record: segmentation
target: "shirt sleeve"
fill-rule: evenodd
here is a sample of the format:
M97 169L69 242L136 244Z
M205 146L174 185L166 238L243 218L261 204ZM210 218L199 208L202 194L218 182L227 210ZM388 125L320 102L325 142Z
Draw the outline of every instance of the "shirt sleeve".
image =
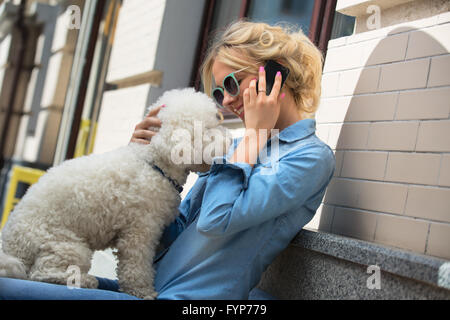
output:
M225 158L215 158L212 164L205 191L197 227L198 231L210 236L219 236L234 233L277 217L294 208L302 206L307 200L319 193L327 186L334 172L335 161L333 152L325 146L313 146L299 152L295 152L280 159L277 167L272 174L265 174L262 170L253 168L247 163L231 163Z

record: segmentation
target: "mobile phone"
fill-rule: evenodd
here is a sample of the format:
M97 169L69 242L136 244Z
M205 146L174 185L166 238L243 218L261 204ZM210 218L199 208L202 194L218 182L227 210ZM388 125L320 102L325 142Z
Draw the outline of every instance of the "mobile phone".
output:
M275 77L277 72L280 71L282 76L281 89L289 74L289 69L283 66L275 61L271 60L269 60L266 64L264 68L265 68L266 76L266 95L270 95L270 93L273 87L275 81ZM259 80L256 85L256 89L258 86Z

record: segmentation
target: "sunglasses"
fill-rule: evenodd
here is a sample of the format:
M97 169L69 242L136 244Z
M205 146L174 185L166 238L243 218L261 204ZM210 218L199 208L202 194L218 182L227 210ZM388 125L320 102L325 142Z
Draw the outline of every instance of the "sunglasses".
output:
M224 108L223 104L224 96L224 90L230 95L234 97L235 96L239 95L240 91L240 86L238 81L235 76L235 74L249 68L250 67L246 67L229 74L223 79L223 85L222 83L223 88L221 87L217 87L213 89L212 95L218 107L222 109Z

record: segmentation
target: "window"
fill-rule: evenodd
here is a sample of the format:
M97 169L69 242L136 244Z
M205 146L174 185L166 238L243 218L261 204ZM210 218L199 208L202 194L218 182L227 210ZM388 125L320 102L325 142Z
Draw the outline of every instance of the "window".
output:
M330 39L334 39L346 36L352 35L354 30L355 22L355 17L345 15L338 12L335 12L335 14L332 31Z
M206 2L204 20L204 32L199 40L198 59L195 64L192 83L197 89L202 90L198 71L203 59L208 45L223 28L233 21L245 17L252 21L263 22L273 25L277 23L286 23L297 26L315 43L324 54L326 53L327 44L333 30L333 38L344 36L353 33L354 19L335 12L336 0L279 0L275 1L271 0L212 0ZM232 112L224 111L223 113L226 119L238 119Z
M314 4L314 0L299 1L297 0L283 0L279 1L267 0L253 0L250 4L247 16L253 21L265 22L272 25L281 22L286 22L301 28L305 34L308 34L312 16Z

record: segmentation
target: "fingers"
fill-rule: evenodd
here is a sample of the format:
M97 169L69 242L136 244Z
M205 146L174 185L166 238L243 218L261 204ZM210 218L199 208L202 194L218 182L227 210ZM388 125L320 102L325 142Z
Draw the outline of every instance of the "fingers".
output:
M265 92L266 90L266 75L265 70L263 66L262 65L259 69L259 79L258 88L258 92Z
M256 83L256 79L255 79L251 81L248 89L249 91L250 101L255 101L256 97L257 99Z
M150 144L150 141L142 139L137 139L133 138L129 141L132 142L142 144Z
M130 142L134 142L144 144L148 144L154 135L156 135L157 132L152 131L148 130L143 130L136 129L133 134L130 140Z
M149 130L149 127L160 128L162 124L161 120L156 117L156 116L160 110L165 105L152 109L142 121L136 125L135 130L129 142L134 142L144 144L148 144L152 138L157 132Z
M136 126L136 129L146 129L150 127L161 127L162 122L161 121L161 120L156 117L152 116L151 117L147 116Z
M157 132L152 131L148 130L136 130L133 134L133 138L142 139L148 139L150 140Z
M243 96L244 106L245 106L249 105L250 101L250 92L249 88L248 88L244 90Z
M164 107L166 106L164 105L160 106L159 106L149 111L149 112L146 117L152 117L157 115L163 106Z
M277 100L278 96L280 92L282 79L281 72L278 71L275 77L275 81L271 92L269 96L276 100Z

